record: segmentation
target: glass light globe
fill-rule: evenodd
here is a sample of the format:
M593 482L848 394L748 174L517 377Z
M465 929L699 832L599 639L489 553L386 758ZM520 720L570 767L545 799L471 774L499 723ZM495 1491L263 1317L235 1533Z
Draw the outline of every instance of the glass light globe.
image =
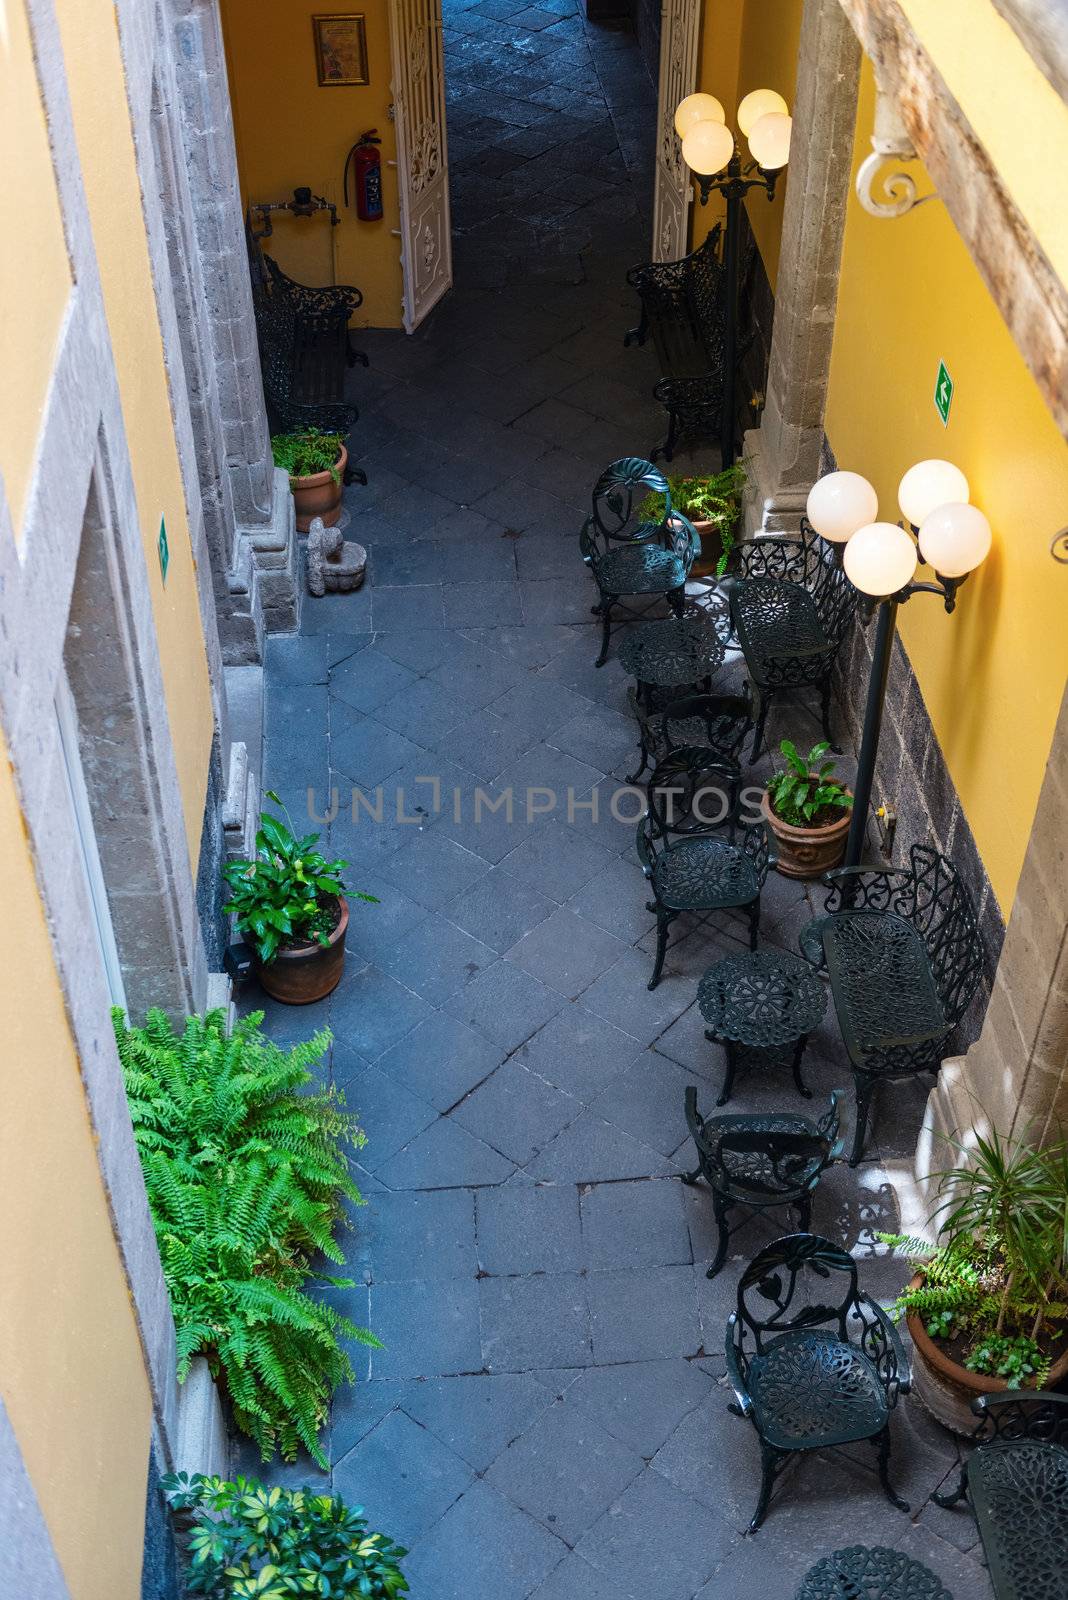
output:
M989 520L979 508L963 502L949 502L933 510L920 526L919 545L922 558L940 575L949 578L963 577L972 571L985 559L991 547L992 535Z
M737 115L738 124L742 134L748 138L758 120L763 116L770 113L787 114L788 105L785 99L775 91L768 89L757 89L747 94L739 105Z
M970 493L968 482L962 471L949 461L933 458L916 463L903 475L898 490L898 504L905 519L915 527L920 526L934 509L951 502L968 502Z
M817 533L832 543L844 543L862 526L875 522L878 514L878 502L875 489L863 476L849 471L837 471L820 478L813 486L808 496L806 509L808 520Z
M720 101L710 94L699 92L686 97L679 103L674 116L674 126L679 137L683 138L690 128L700 121L708 121L725 123L725 111Z
M748 138L750 152L760 167L766 171L778 170L788 163L792 129L792 117L783 113L773 112L762 116L754 126Z
M917 566L916 548L911 537L894 523L874 522L858 529L845 547L843 562L846 575L858 590L873 597L882 598L895 594L912 580Z
M711 121L699 121L686 132L682 140L682 156L688 167L699 176L712 176L719 172L728 164L735 152L734 136L723 123Z

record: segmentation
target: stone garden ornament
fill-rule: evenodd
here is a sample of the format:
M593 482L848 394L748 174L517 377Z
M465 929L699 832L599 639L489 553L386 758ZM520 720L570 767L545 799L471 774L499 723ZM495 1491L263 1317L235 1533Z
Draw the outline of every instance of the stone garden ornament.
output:
M368 553L360 544L344 540L341 528L324 526L322 518L316 517L311 521L307 545L307 587L310 595L320 597L329 592L348 592L356 589L363 583Z

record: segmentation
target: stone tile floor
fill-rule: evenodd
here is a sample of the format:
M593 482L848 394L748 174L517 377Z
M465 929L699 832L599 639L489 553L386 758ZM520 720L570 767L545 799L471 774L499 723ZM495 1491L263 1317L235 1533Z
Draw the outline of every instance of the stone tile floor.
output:
M382 1351L356 1350L361 1382L336 1397L327 1440L334 1489L366 1507L372 1523L407 1545L413 1600L701 1600L788 1596L819 1554L859 1539L904 1547L939 1571L958 1600L989 1594L970 1517L937 1510L928 1497L955 1467L956 1445L910 1400L894 1419L894 1477L914 1508L905 1518L880 1497L870 1460L809 1459L781 1483L763 1531L743 1540L758 1488L758 1455L751 1427L728 1413L722 1341L742 1262L779 1230L755 1220L740 1230L720 1277L706 1280L714 1233L707 1196L678 1182L690 1162L682 1104L688 1083L710 1104L723 1068L694 1004L699 973L744 937L737 920L672 938L664 982L650 995L652 921L633 847L634 795L621 822L609 807L636 746L617 660L596 671L591 585L577 555L577 525L594 477L615 456L645 451L663 433L651 353L621 347L634 309L622 275L647 249L653 93L629 31L584 22L571 0L446 0L445 26L457 286L417 335L361 334L373 365L352 375L362 415L350 447L370 482L346 491L349 531L370 550L369 580L358 594L306 601L302 635L268 643L264 779L302 816L310 788L332 852L350 859L349 882L380 897L378 906L353 905L345 979L330 1000L304 1011L266 1004L268 1030L282 1043L325 1023L335 1034L328 1069L367 1129L359 1179L367 1204L353 1216L346 1309L384 1342ZM902 1276L873 1237L898 1219L885 1164L913 1147L924 1094L899 1086L877 1103L868 1158L856 1174L835 1167L820 1189L813 1225L855 1250L866 1286L887 1298ZM813 909L803 888L773 875L765 892L764 940L789 949ZM812 1039L806 1073L819 1101L848 1078L833 1018ZM787 1075L738 1084L737 1110L793 1103ZM771 734L818 735L807 711L786 707ZM306 1460L276 1478L324 1481ZM238 1466L264 1471L240 1448Z

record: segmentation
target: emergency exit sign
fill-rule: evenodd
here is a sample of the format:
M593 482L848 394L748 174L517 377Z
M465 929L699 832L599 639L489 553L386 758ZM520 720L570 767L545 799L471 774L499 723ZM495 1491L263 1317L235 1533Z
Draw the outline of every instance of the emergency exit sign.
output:
M167 533L165 525L165 519L161 517L157 546L162 582L166 583L169 561L169 547Z
M947 425L954 388L953 381L944 362L940 361L934 394L934 403L944 425Z

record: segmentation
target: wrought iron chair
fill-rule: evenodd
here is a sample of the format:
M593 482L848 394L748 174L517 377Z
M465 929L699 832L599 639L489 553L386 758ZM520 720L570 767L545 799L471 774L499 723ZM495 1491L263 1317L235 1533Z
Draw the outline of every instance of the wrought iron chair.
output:
M827 741L836 748L830 720L831 678L836 658L857 609L858 595L829 548L803 520L800 539L774 537L742 541L732 554L732 579L729 596L731 622L743 653L758 708L751 757L755 760L761 748L769 706L776 693L811 687L819 692L821 725Z
M1068 1397L1057 1393L1009 1391L978 1396L970 1408L979 1420L973 1437L978 1447L964 1460L958 1485L949 1494L933 1494L936 1504L948 1509L968 1498L975 1515L997 1600L1064 1600L1068 1557Z
M733 1206L742 1205L752 1212L787 1206L795 1211L799 1229L806 1233L810 1227L812 1198L823 1172L841 1153L843 1146L838 1138L840 1090L832 1090L829 1110L817 1121L787 1111L756 1115L715 1115L703 1120L697 1110L697 1087L690 1085L685 1092L685 1116L697 1151L698 1167L683 1176L683 1182L693 1185L702 1176L712 1190L713 1210L718 1232L717 1253L706 1274L709 1279L719 1274L731 1236L726 1217Z
M612 613L624 597L667 601L676 617L683 614L686 581L700 548L700 539L688 520L672 508L666 477L651 463L639 458L623 458L611 464L600 476L593 490L592 511L580 533L580 551L596 582L600 598L591 611L602 618L602 643L596 666L602 666L607 657L612 627ZM638 504L650 494L663 495L665 510L660 521L640 521L636 514ZM630 606L621 607L630 616L640 615Z
M638 825L636 847L642 869L651 886L653 898L646 908L657 916L657 948L649 990L661 981L670 925L684 912L695 913L702 922L718 911L743 908L748 914L750 948L755 950L759 931L761 890L774 860L764 822L738 822L739 768L718 758L715 752L704 747L682 745L658 763L648 784L648 810Z
M633 775L628 775L626 781L634 784L656 754L670 754L685 745L705 748L714 752L723 764L737 769L739 786L741 779L740 752L746 737L752 726L752 706L748 696L701 693L678 696L676 691L666 691L653 698L632 686L627 691L629 703L638 724L640 741L640 762Z
M927 845L912 845L909 870L890 871L843 867L824 875L829 889L823 914L801 931L801 951L817 970L826 967L838 1019L852 1065L857 1101L855 1135L849 1164L855 1167L862 1154L872 1096L878 1081L905 1078L927 1070L936 1075L946 1051L946 1041L977 992L983 971L983 951L971 898L953 862Z
M802 1452L827 1449L867 1440L876 1448L879 1479L887 1498L903 1512L910 1508L889 1486L890 1416L899 1396L912 1384L907 1358L892 1322L873 1299L858 1288L856 1261L840 1246L808 1232L783 1237L757 1254L738 1283L737 1309L728 1320L726 1336L727 1374L736 1395L731 1410L753 1422L760 1442L763 1475L757 1506L748 1530L753 1533L763 1522L776 1478L791 1458Z

